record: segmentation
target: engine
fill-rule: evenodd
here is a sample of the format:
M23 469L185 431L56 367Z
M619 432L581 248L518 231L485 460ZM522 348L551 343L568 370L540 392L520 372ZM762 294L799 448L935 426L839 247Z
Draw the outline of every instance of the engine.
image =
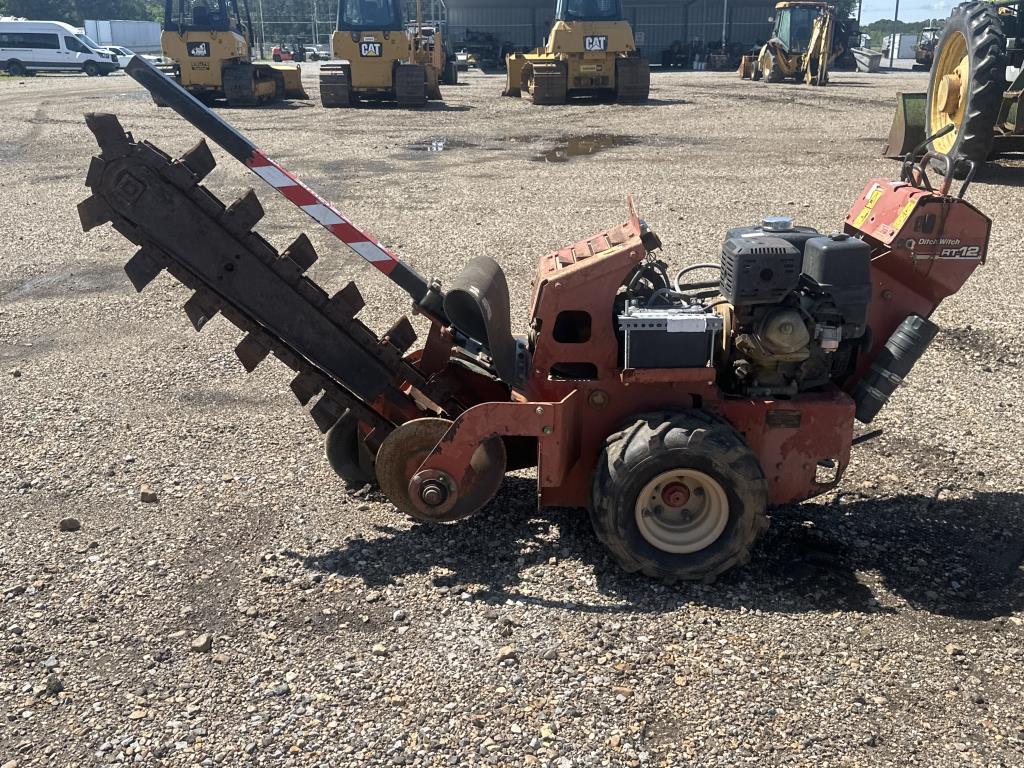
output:
M689 266L670 280L662 261L651 261L639 266L621 294L617 312L625 368L651 368L716 366L720 386L730 394L761 398L789 397L846 377L855 367L857 353L866 339L867 310L871 299L870 248L864 241L845 234L823 235L811 227L795 227L788 217L766 218L760 226L730 229L723 244L720 263ZM717 271L716 279L684 280L700 270Z
M727 391L753 397L791 396L850 374L866 331L867 309L871 299L870 248L865 242L845 234L823 236L808 227L793 228L791 218L777 217L765 220L761 226L730 230L724 242L721 261L721 293L726 302L718 307L725 320L720 382Z

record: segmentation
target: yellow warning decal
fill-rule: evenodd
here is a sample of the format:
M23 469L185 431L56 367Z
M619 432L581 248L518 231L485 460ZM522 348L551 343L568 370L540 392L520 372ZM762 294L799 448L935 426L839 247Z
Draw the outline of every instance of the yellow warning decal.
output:
M853 223L855 227L860 228L867 220L876 204L883 194L884 190L881 186L875 185L869 192L867 196L867 200L864 207L855 219Z
M919 198L911 198L903 207L894 221L892 225L893 229L898 232L904 225L915 208Z

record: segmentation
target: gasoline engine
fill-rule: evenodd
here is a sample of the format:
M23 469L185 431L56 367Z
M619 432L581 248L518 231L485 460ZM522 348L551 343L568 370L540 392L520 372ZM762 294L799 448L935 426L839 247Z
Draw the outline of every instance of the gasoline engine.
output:
M664 262L649 262L638 267L637 279L626 286L624 310L618 315L626 368L690 367L711 364L719 370L718 383L726 393L748 397L780 398L819 388L832 381L841 381L852 372L857 352L865 338L867 309L871 299L870 248L865 242L846 234L824 236L811 227L795 227L791 218L778 216L765 218L761 225L730 229L723 244L720 264L698 264L682 269L670 283ZM683 280L688 274L702 270L719 272L719 279L699 282Z

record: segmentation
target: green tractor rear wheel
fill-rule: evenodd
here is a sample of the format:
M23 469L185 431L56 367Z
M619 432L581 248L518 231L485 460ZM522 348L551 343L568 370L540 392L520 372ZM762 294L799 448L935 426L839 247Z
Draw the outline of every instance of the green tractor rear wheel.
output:
M935 48L927 98L925 135L931 136L951 124L955 129L932 141L928 147L932 151L983 164L991 152L996 124L1005 87L1006 40L996 9L987 2L963 3L954 9Z

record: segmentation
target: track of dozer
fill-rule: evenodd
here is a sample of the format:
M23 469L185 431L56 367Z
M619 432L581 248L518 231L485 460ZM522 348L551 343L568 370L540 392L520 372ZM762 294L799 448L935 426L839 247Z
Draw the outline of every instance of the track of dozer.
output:
M302 234L282 254L252 229L264 212L252 189L228 207L199 183L216 165L204 140L176 161L148 142L135 142L113 115L88 114L87 123L97 139L102 153L92 160L86 182L93 194L78 206L85 230L111 221L115 229L141 248L124 267L135 288L141 292L163 269L195 292L183 308L197 331L219 312L247 334L234 350L249 372L271 353L296 373L290 387L303 406L317 399L310 412L320 431L328 431L348 409L380 442L398 423L424 415L424 400L433 414L450 418L462 410L442 378L429 377L403 357L417 337L408 319L403 315L381 339L355 317L364 304L356 285L350 283L332 296L303 274L318 258L308 238Z

